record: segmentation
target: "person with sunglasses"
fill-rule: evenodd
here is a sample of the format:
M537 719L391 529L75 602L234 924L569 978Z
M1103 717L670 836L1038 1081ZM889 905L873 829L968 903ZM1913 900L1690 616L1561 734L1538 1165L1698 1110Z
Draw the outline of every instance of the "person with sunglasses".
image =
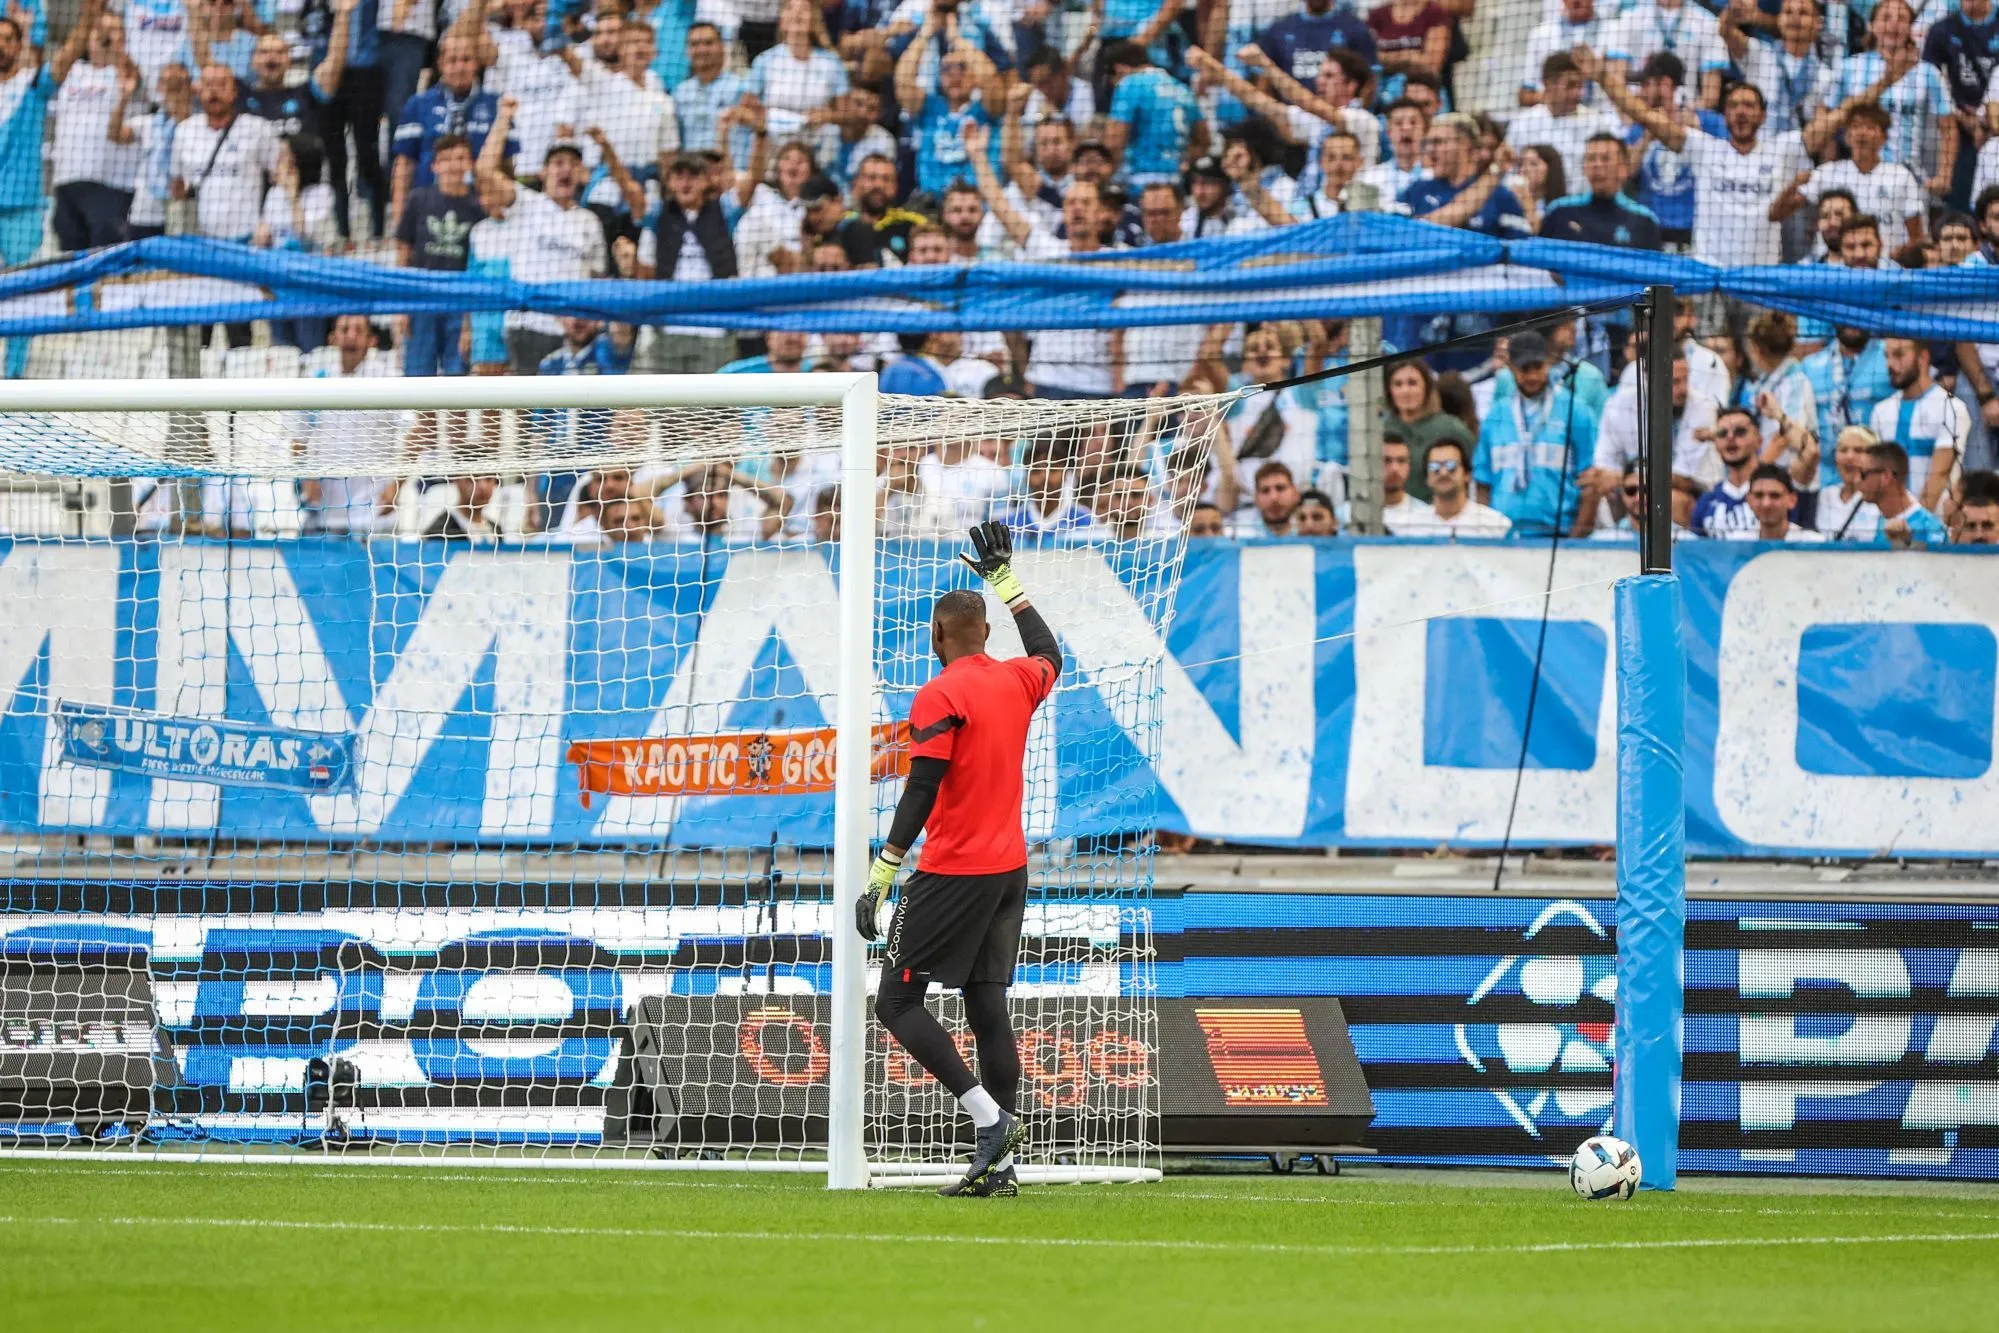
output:
M1917 502L1908 489L1910 462L1907 452L1897 443L1884 441L1869 448L1859 474L1860 493L1880 512L1880 526L1873 542L1903 548L1919 543L1927 546L1940 546L1947 543L1948 535L1941 520Z
M1420 538L1503 538L1510 534L1513 522L1505 515L1471 497L1471 458L1463 442L1449 438L1435 441L1425 455L1425 470L1431 495L1430 512L1398 520L1390 531L1397 537Z

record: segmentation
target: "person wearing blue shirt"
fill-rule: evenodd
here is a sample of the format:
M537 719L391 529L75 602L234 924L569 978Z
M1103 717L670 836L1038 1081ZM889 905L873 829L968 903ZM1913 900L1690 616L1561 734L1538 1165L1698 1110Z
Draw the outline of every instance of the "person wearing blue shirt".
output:
M1257 35L1255 44L1292 78L1311 87L1328 50L1349 49L1364 57L1372 66L1378 59L1376 40L1365 22L1327 0L1304 0L1303 10L1275 22Z
M1167 72L1153 65L1144 48L1133 41L1114 42L1103 48L1102 58L1115 84L1105 128L1108 148L1121 156L1126 177L1134 190L1161 183L1178 184L1200 115L1193 94Z
M1144 50L1153 62L1165 65L1173 63L1167 40L1173 31L1173 21L1184 7L1178 0L1103 0L1099 35L1105 48L1118 41L1131 41Z
M1834 463L1834 444L1847 426L1869 426L1875 405L1894 394L1882 346L1861 329L1843 326L1835 328L1833 341L1800 362L1800 368L1813 388L1821 453L1820 488L1840 486L1840 478Z
M699 22L690 26L685 43L689 73L680 83L670 85L680 132L680 151L703 152L721 148L719 122L722 112L738 104L748 86L743 77L726 69L726 48L720 31L713 23Z
M1440 225L1466 228L1496 237L1525 238L1529 233L1522 205L1501 182L1504 171L1495 163L1481 173L1473 158L1478 132L1476 123L1467 115L1452 113L1435 118L1424 141L1435 162L1436 176L1410 185L1401 198L1410 215Z
M439 137L450 133L466 138L476 160L498 115L498 98L480 88L478 60L470 38L456 33L445 36L438 49L438 83L410 99L392 140L395 157L393 212L398 219L411 188L432 184L431 150ZM509 137L505 153L510 159L519 146Z
M56 83L42 67L38 53L29 48L23 25L13 17L0 17L0 264L10 268L30 261L40 248L47 202L43 192L42 143L48 100ZM4 370L8 379L19 378L26 370L30 339L8 339ZM83 45L83 36L73 35L67 47L72 61ZM86 34L96 17L90 14L90 24L77 24L78 34Z
M693 64L696 29L706 27L717 50L721 48L724 38L712 23L696 22L698 0L660 0L656 5L636 11L634 17L652 28L656 37L655 55L651 68L663 87L674 92L677 107L679 85L694 74Z
M1654 214L1662 241L1683 247L1691 243L1696 185L1691 166L1684 155L1669 150L1650 137L1644 127L1633 123L1624 129L1626 148L1635 150L1636 202ZM1660 50L1648 57L1636 76L1641 101L1655 110L1669 112L1676 108L1686 73L1684 63L1670 51Z
M1923 42L1923 60L1941 70L1958 111L1979 117L1993 72L1999 65L1999 7L1990 0L1959 0L1953 9L1935 18ZM1967 208L1978 154L1961 148L1957 156L1948 200L1954 207Z
M1918 543L1928 546L1942 546L1948 542L1947 530L1939 519L1919 504L1907 488L1909 473L1909 456L1901 446L1892 442L1882 442L1870 447L1860 473L1859 488L1863 499L1880 510L1880 522L1873 540L1875 544L1903 547Z
M916 188L940 199L953 184L973 181L965 131L975 125L989 131L998 121L991 107L1004 105L1004 93L997 71L982 54L962 39L947 49L936 35L934 14L896 63L895 82L897 101L911 120L916 156ZM1000 135L989 133L987 152L996 172L999 168Z
M1488 412L1481 427L1473 468L1479 499L1511 520L1515 534L1525 537L1545 536L1570 530L1579 502L1582 469L1594 456L1596 417L1578 407L1571 391L1550 383L1551 350L1545 338L1532 330L1512 336L1507 353L1516 391Z

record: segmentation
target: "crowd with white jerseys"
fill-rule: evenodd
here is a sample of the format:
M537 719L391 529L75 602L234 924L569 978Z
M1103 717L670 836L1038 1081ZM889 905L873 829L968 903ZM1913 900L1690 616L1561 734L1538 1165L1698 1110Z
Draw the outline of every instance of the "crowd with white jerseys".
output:
M1482 234L1691 255L1719 266L1802 264L1880 270L1999 265L1999 12L1994 0L699 0L81 0L80 8L21 0L0 16L0 266L165 235L521 283L600 279L696 284L903 266L1052 262L1293 226L1351 211L1382 211ZM1682 305L1672 362L1672 494L1650 496L1636 467L1645 418L1629 314L1509 330L1480 312L1381 320L1382 343L1405 358L1378 371L1381 523L1400 537L1627 540L1657 503L1685 538L1924 545L1999 541L1999 345L1897 338L1711 296ZM331 316L322 310L202 329L212 354L284 351L306 375L880 372L887 392L986 398L1164 398L1336 372L1352 359L1340 320L914 334L726 331L699 322L619 325L530 311ZM1348 460L1376 423L1352 419L1350 378L1339 374L1228 402L1220 427L1162 410L1149 428L959 443L882 459L876 513L890 535L949 531L992 517L1046 540L1134 540L1155 534L1320 537L1355 529ZM151 522L226 531L420 534L463 540L814 542L837 532L837 476L780 452L678 471L467 478L426 488L366 478L151 489ZM386 424L407 448L444 450L478 425L436 413ZM527 428L547 434L619 430L616 413L539 413ZM5 374L38 374L34 339L6 340ZM313 457L330 427L301 415L295 448Z

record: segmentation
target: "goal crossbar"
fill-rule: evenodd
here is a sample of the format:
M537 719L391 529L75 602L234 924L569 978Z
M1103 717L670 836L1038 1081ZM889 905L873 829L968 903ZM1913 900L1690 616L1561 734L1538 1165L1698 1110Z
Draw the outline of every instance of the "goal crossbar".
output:
M282 411L304 409L407 410L842 406L852 395L875 396L878 376L871 372L683 375L436 377L312 377L269 379L150 379L70 381L16 380L0 386L0 412Z

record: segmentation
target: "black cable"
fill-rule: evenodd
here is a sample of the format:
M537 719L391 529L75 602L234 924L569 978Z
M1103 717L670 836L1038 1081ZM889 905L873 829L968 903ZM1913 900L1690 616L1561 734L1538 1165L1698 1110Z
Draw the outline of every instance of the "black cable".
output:
M1558 486L1533 664L1523 721L1522 736L1506 823L1495 868L1492 890L1496 894L1501 888L1517 814L1541 680L1557 562L1563 531L1562 519L1569 469L1573 455L1573 423L1577 397L1576 388L1580 359L1572 356L1563 359L1566 387L1570 397L1565 423L1562 462L1558 477ZM1522 443L1529 452L1531 465L1532 439Z
M1490 341L1509 334L1573 320L1583 320L1587 315L1631 307L1634 298L1621 298L1565 307L1441 342L1426 344L1402 351L1388 352L1364 360L1253 386L1262 391L1274 391L1382 367Z

